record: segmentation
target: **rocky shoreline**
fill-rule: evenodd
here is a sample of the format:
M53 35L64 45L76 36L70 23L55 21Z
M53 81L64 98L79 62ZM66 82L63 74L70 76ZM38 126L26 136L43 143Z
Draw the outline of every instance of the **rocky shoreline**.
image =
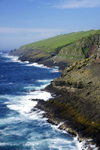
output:
M96 59L95 55L91 57L86 59L82 59L75 61L73 59L72 63L61 59L52 57L52 60L51 58L36 59L29 60L24 56L18 58L22 61L36 62L40 64L43 64L49 67L58 66L60 71L62 71L61 77L59 78L54 79L51 83L45 90L49 91L51 93L56 95L54 98L47 101L39 101L37 106L36 107L40 109L45 111L44 117L48 117L48 122L59 126L59 129L64 130L73 135L74 136L78 136L78 139L80 142L85 141L84 148L84 150L90 150L94 149L95 145L100 149L100 101L99 103L100 97L100 76L99 78L100 70L100 59L96 60ZM59 123L63 123L61 124L59 125ZM96 147L95 150L97 150ZM66 68L64 67L67 66ZM92 146L89 145L91 144Z
M51 111L53 110L49 111L48 110L48 109L50 106L49 107L45 106L44 102L39 102L37 106L35 107L42 110L46 112L43 116L44 118L48 118L48 119L47 121L51 124L55 125L59 128L58 129L65 131L67 133L68 133L74 137L76 137L79 142L80 144L81 142L81 149L84 150L94 150L95 147L95 150L99 150L99 148L100 147L96 146L96 142L92 139L91 138L91 137L84 136L86 137L84 137L80 134L73 128L73 124L71 123L70 125L70 121L68 117L68 120L66 120L59 118L53 114L55 113Z
M58 125L60 122L59 128L65 130L74 136L78 135L79 141L87 141L85 145L85 150L92 150L93 148L89 146L90 143L93 144L95 143L99 150L100 148L100 29L95 34L91 35L89 31L86 37L82 31L82 37L75 37L74 41L72 36L69 42L65 41L71 37L64 39L66 44L62 45L62 37L60 40L58 36L49 40L50 43L48 43L48 40L43 41L26 45L21 47L17 51L12 51L8 54L15 56L18 56L20 61L28 61L31 63L35 63L42 64L48 67L52 67L57 66L62 73L60 77L53 80L49 86L45 89L51 93L56 95L55 97L47 101L38 101L38 105L36 107L46 112L44 116L48 117L48 122ZM57 44L55 49L55 39L59 43L61 43L61 45ZM54 44L54 47L51 46Z
M81 142L82 147L81 145L82 150L94 150L95 147L95 150L99 150L100 149L95 140L92 139L91 136L89 136L86 134L83 135L82 132L82 130L77 128L77 126L79 127L80 125L75 123L72 119L72 118L67 117L69 116L63 117L63 115L59 115L61 112L60 108L61 109L63 109L63 114L64 112L65 114L64 110L65 111L63 107L61 108L60 106L58 109L57 105L55 106L52 105L53 102L55 98L54 98L52 102L51 98L48 102L42 100L38 102L37 106L35 107L46 112L44 114L43 116L44 118L48 118L47 121L52 124L58 126L58 127L60 130L64 130L67 134L68 133L74 137L77 137L77 141L78 139L79 143ZM59 98L57 97L56 97L57 99Z
M38 51L34 49L33 51L31 50L30 50L27 52L22 53L18 50L17 50L13 53L10 52L9 55L18 56L19 58L19 60L24 61L28 61L30 63L35 63L42 64L48 67L53 67L58 66L60 71L62 71L66 68L64 67L67 66L71 63L75 61L77 59L66 59L66 57L64 58L60 57L62 56L57 56L52 54L48 54L46 53L42 50L38 50ZM29 54L32 52L32 55Z
M48 117L48 122L57 125L59 125L59 129L64 130L74 136L78 136L78 140L81 142L85 141L84 148L85 149L90 150L94 149L95 145L97 146L97 149L100 149L100 105L99 100L100 90L100 79L99 75L100 69L100 65L99 60L96 60L94 55L94 57L88 58L83 60L79 60L73 63L66 68L65 69L62 73L60 78L57 78L51 82L51 83L45 90L49 91L51 93L56 95L55 97L45 102L43 101L39 101L38 105L36 107L40 109L45 111L44 117Z

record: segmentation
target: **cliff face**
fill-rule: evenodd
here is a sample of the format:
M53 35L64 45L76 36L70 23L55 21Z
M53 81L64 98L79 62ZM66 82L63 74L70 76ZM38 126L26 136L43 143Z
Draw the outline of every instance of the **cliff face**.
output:
M77 131L80 136L86 137L90 137L94 139L94 142L95 140L99 146L100 144L100 59L96 60L95 57L97 56L94 56L89 58L81 60L78 60L71 64L67 67L65 69L62 73L60 78L55 78L47 88L48 91L48 89L52 92L57 94L59 96L46 102L40 102L38 105L39 107L49 113L48 115L50 119L49 119L51 122L58 123L62 121L65 123L61 126L61 130L62 128L64 129L70 127L74 130L74 135Z
M67 55L65 56L69 57L84 58L89 57L97 53L97 51L99 40L99 36L98 34L96 35L91 35L87 37L83 37L83 38L77 40L76 42L72 43L67 46L66 46L60 50L59 54L63 55Z
M51 84L53 88L66 92L69 92L70 94L70 99L72 99L70 102L72 101L75 108L76 106L77 110L77 111L83 115L85 115L89 120L98 122L99 124L100 122L100 66L99 59L97 63L93 57L82 60L79 60L75 62L66 68L65 69L62 73L60 78L55 79ZM77 97L78 99L78 101L75 100L77 99L73 97Z

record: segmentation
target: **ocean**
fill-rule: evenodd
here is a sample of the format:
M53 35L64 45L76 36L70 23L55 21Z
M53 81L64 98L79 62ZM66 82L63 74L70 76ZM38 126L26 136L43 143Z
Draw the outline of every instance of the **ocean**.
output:
M37 99L42 99L46 101L53 96L49 93L45 91L41 91L41 89L45 88L54 78L59 77L61 73L58 71L58 67L53 68L49 68L41 64L33 63L29 63L28 61L22 62L18 60L18 57L9 56L7 53L4 53L0 52L0 150L80 150L81 147L79 141L78 143L77 138L73 137L67 133L58 129L58 126L53 125L47 122L47 118L43 118L43 111L36 109L36 111L31 111L38 102Z

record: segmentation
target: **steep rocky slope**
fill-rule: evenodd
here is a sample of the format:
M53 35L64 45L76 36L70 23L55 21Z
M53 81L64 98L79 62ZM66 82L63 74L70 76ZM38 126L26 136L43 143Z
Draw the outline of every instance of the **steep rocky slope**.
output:
M37 107L46 111L47 113L47 117L49 118L49 122L51 122L55 124L60 124L58 123L63 122L63 124L59 127L62 129L68 130L69 132L73 134L77 134L78 133L80 137L89 138L93 138L93 142L95 141L100 147L100 59L96 60L95 58L97 58L94 56L89 58L81 60L78 60L67 67L65 69L62 73L60 78L57 78L53 80L46 90L48 90L53 93L55 93L58 95L53 99L48 100L50 101L45 102L43 101L39 102L38 106Z
M90 35L86 37L82 37L84 38L79 39L75 42L70 44L69 45L64 47L60 50L59 54L64 55L68 58L68 57L83 58L90 57L92 54L92 53L91 49L94 49L95 46L95 53L96 55L97 46L99 41L99 37L97 33L96 35ZM94 55L94 52L93 54Z

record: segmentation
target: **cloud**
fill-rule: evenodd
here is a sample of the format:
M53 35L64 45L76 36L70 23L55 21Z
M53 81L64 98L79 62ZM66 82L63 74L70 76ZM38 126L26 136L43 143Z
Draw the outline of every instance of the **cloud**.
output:
M68 8L91 8L100 7L100 0L63 0L63 2L59 2L59 3L53 6L53 7L65 9Z
M26 44L34 42L45 39L56 36L57 35L60 33L66 33L73 32L73 30L59 29L55 28L57 29L53 28L16 28L4 27L0 27L0 49L3 50L8 50L16 48L17 49L21 46Z
M16 34L21 33L42 33L55 32L60 32L64 30L56 29L42 28L12 28L4 27L0 27L0 33L12 33L10 34L14 33L18 33Z
M59 32L63 32L64 31L60 29L48 28L14 28L4 27L0 27L0 49L5 50L10 49L14 49L14 48L18 49L20 46L30 43L45 39L50 38L50 37L55 36L59 34Z

